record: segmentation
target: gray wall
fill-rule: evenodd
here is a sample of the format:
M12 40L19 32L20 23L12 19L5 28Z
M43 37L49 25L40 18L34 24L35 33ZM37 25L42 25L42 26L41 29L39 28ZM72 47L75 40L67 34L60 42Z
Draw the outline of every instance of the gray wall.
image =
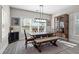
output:
M2 39L1 46L0 53L4 53L3 52L6 48L8 45L8 36L10 24L10 10L9 6L3 5L2 8Z
M20 9L12 8L11 9L10 13L11 11L11 17L15 17L24 18L39 18L40 16L40 14L35 12L28 11ZM51 26L50 28L51 25L51 22L52 16L47 14L43 14L43 18L48 20L46 21L50 23L47 23L47 27L48 25L47 30L48 32L50 30ZM48 29L49 26L49 30Z
M79 12L79 6L75 6L73 7L68 9L62 10L58 13L54 14L52 17L52 24L51 22L52 28L50 29L54 29L54 25L53 27L54 24L53 19L54 21L54 17L64 14L69 14L69 40L71 41L75 41L73 42L79 43L79 34L78 36L74 34L74 30L75 26L74 27L75 24L74 23L75 17L74 19L74 14Z
M21 19L24 18L31 18L32 19L41 17L40 16L40 14L35 12L25 10L21 9L11 8L10 11L11 17L17 17ZM47 19L47 26L46 30L48 33L51 29L51 23L52 15L47 14L43 14L43 19ZM13 26L16 32L18 30L20 32L21 32L20 28L21 30L21 26ZM22 33L21 37L23 35ZM20 22L21 22L21 21L20 20ZM20 39L21 39L21 38L20 37Z
M40 14L35 12L25 10L21 9L11 8L11 17L16 17L25 18L23 17L32 18L39 18ZM51 18L51 16L47 14L43 14L43 18L46 19L50 20Z

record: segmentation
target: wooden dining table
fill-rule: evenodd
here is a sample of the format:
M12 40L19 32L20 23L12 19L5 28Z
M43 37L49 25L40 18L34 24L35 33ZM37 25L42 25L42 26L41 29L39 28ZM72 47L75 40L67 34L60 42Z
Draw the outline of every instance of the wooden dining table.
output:
M33 34L35 33L31 34L30 35L37 38L46 37L48 36L49 37L53 36L53 33L49 33L45 32L46 33L37 33Z
M34 41L33 44L36 49L40 52L42 52L41 48L39 47L44 43L48 43L49 42L55 46L58 46L56 43L58 39L59 39L61 38L57 36L53 36L53 33L44 33L40 34L31 34L33 35L30 35L34 37Z

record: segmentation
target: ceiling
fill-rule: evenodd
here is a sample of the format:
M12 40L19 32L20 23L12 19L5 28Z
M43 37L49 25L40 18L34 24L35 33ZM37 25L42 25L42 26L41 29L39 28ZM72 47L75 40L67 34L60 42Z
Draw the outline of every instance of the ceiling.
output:
M53 14L60 11L61 10L67 9L73 6L71 5L43 5L43 13L49 14ZM11 7L16 8L27 10L36 12L40 12L40 5L11 5Z

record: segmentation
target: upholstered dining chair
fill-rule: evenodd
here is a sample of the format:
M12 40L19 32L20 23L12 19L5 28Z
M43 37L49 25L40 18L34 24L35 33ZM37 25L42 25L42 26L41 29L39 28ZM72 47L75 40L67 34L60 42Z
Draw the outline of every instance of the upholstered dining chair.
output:
M25 46L27 49L28 40L30 42L31 40L31 44L34 40L34 37L30 35L29 39L26 33L25 29L24 29L25 41Z
M24 29L25 41L25 46L27 49L27 37L25 29Z

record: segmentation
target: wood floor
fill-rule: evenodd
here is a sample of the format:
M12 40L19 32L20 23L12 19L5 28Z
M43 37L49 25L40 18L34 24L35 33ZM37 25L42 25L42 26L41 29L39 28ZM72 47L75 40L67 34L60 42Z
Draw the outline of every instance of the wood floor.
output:
M41 46L41 48L42 52L40 53L34 48L32 44L28 44L28 48L26 50L24 43L24 41L18 41L9 45L8 46L4 52L3 54L79 54L79 44L77 44L77 46L70 47L67 45L63 43L58 41L58 43L57 41L58 47L53 46L48 44L46 45Z

